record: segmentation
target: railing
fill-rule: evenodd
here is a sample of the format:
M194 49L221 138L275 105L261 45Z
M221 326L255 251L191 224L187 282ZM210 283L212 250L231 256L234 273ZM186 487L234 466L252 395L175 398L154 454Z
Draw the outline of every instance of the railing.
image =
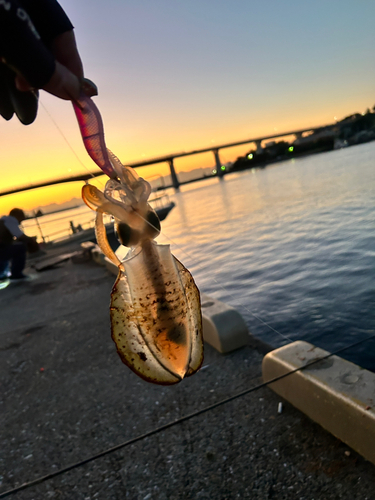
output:
M55 213L38 215L34 212L34 216L28 219L22 223L23 228L27 234L31 236L37 234L39 239L48 244L55 241L75 237L74 235L82 234L86 231L94 228L95 218L95 213L84 205L83 205ZM157 210L163 208L171 203L168 194L163 191L153 191L156 196L151 196L149 202L152 207ZM111 216L104 214L104 222L107 224L111 222ZM164 185L164 181L162 177L158 176L160 178L162 190ZM69 211L69 213L63 213Z
M85 207L82 204L82 206L70 209L70 213L59 216L52 217L53 214L34 215L34 217L28 219L22 223L23 228L28 235L31 235L36 232L41 240L45 243L49 243L61 239L68 238L74 234L93 228L95 219L92 211L83 212L81 209ZM55 212L55 215L62 212Z

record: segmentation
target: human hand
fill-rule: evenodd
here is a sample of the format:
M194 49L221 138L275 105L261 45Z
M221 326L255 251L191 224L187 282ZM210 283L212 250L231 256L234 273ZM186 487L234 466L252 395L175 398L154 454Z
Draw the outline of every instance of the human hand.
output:
M0 115L6 120L10 120L15 112L21 123L25 125L31 124L35 119L38 107L38 91L25 89L25 91L20 91L16 86L15 82L16 76L15 72L4 63L0 63Z
M42 89L62 99L69 100L78 100L79 96L82 91L90 97L97 95L97 90L95 86L88 85L84 80L83 75L83 65L77 49L75 37L73 31L69 31L59 35L53 40L51 50L56 59L56 63L55 70L51 78ZM16 86L18 90L23 91L31 90L32 88L25 79L21 75L17 75L16 80Z
M35 253L39 251L39 245L36 237L28 237L26 244L28 253Z
M29 3L29 22L25 22L18 14L19 8L18 0L7 0L0 12L0 113L7 121L16 113L21 122L26 125L32 123L37 115L38 103L38 89L42 89L62 99L77 101L83 93L90 97L98 94L95 86L84 81L82 63L77 48L72 24L56 0L41 0Z

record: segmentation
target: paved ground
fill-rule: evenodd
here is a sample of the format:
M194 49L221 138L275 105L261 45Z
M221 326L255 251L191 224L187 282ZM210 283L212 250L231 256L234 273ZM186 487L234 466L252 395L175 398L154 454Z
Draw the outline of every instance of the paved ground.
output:
M204 368L197 374L176 386L167 388L148 384L135 376L119 359L110 336L108 303L114 277L92 262L75 264L69 260L54 269L41 272L34 281L10 286L0 292L0 358L1 392L0 422L1 442L0 450L1 492L80 460L260 383L262 354L248 346L224 357L206 345ZM277 411L280 398L267 388L259 390L67 473L8 497L18 499L108 499L155 500L204 499L297 499L312 500L339 499L356 500L375 499L375 467L285 402L281 416Z

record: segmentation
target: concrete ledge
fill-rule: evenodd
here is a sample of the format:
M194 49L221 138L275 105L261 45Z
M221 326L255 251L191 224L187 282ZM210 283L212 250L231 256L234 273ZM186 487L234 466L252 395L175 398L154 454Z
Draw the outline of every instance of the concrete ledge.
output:
M284 379L270 384L269 387L327 430L352 448L368 460L375 464L375 374L337 356L333 356L303 370L290 375ZM329 353L306 342L298 341L270 352L264 357L262 366L263 378L265 382L309 363Z
M203 321L203 339L211 345L221 353L225 354L249 344L249 336L247 326L240 313L230 306L205 294L201 293L202 323Z

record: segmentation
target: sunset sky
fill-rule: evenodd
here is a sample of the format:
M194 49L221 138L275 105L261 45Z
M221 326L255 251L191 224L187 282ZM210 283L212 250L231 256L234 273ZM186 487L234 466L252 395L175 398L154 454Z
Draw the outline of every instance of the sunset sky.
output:
M76 36L86 75L98 85L100 95L94 99L103 116L107 146L125 163L175 153L297 128L322 125L375 105L374 21L375 17L375 2L368 0L265 1L245 0L104 0L61 0L62 4L75 27ZM39 114L34 124L24 127L14 117L9 123L0 118L1 190L97 169L85 152L71 104L41 92ZM29 209L55 202L59 203L80 195L80 182L0 198L0 215L14 206ZM177 171L213 165L213 155L203 155L175 162ZM168 173L168 168L163 165L138 171L143 176ZM222 151L222 162L236 159L241 149Z

